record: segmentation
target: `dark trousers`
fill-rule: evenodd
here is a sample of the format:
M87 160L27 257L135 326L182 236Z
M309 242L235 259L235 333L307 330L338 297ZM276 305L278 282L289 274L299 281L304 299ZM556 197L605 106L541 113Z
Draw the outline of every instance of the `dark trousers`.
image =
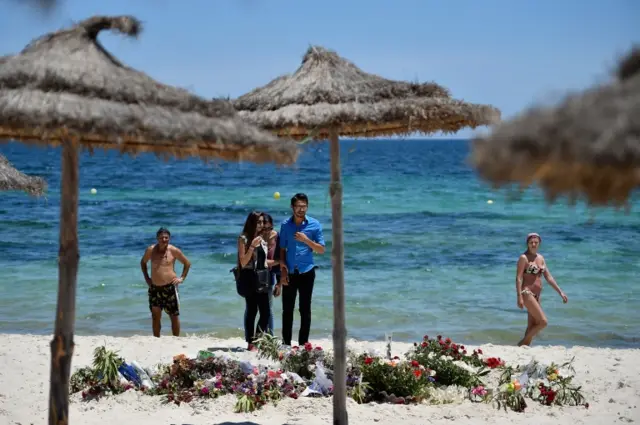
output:
M299 309L301 321L298 339L298 344L302 345L308 342L311 323L311 306L312 296L315 278L315 268L308 272L301 274L297 273L289 274L289 284L282 287L282 303L283 307L282 318L282 325L283 343L286 345L291 345L294 312L297 294L300 294L299 303Z
M256 333L260 332L269 333L269 320L271 313L268 293L262 293L252 292L245 296L246 307L244 324L246 341L249 343L254 343L254 328L256 316L259 311L260 315L256 329Z

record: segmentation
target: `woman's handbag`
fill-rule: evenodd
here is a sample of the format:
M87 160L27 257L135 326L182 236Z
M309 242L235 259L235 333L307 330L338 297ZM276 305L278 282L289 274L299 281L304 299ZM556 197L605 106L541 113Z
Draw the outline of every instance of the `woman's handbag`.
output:
M260 269L256 268L258 262L254 260L253 268L249 269L240 269L239 258L238 256L238 264L229 271L233 273L236 284L236 288L237 292L241 297L245 297L252 292L263 293L269 293L271 277L269 268L264 268ZM263 251L262 255L267 255ZM260 258L259 253L257 258Z
M271 273L269 269L255 269L257 287L256 290L257 293L268 293L270 286L270 275Z

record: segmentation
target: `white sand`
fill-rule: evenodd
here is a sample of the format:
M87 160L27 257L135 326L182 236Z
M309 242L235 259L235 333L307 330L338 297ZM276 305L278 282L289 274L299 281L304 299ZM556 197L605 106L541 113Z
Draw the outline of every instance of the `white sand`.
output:
M509 363L527 363L533 358L546 363L561 363L575 356L576 381L584 386L584 393L591 407L545 407L531 401L526 413L498 410L489 405L466 402L461 404L436 406L375 404L359 405L349 399L348 405L350 423L356 425L373 423L434 424L572 424L606 424L640 422L640 350L626 350L576 347L569 349L562 347L545 347L523 348L486 345L481 347L486 355L501 357ZM311 425L332 423L332 403L330 398L313 398L287 399L276 406L269 405L251 414L233 414L236 396L226 396L216 400L199 401L179 406L162 403L162 397L145 396L133 390L120 395L89 402L80 401L79 396L72 396L70 423L86 425L109 424L126 425L213 424L226 423L291 424L298 423ZM47 403L49 387L50 337L40 336L3 334L0 350L0 424L45 424L47 419ZM91 364L93 348L106 343L108 348L118 350L126 360L136 360L144 366L164 362L169 363L173 355L184 353L194 357L199 349L245 347L240 339L222 340L194 337L139 337L122 338L93 336L76 338L76 348L72 370ZM363 343L350 341L350 347L357 350L376 348L383 352L383 342ZM407 351L409 344L393 343L394 354L400 355ZM235 358L255 359L255 354L246 352L230 353ZM331 347L330 341L313 341L327 348Z

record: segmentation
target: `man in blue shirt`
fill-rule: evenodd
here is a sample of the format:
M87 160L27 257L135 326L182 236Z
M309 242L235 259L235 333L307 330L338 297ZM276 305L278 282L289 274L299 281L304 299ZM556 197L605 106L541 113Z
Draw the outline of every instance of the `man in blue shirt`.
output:
M311 323L311 304L315 275L314 253L325 254L325 243L322 228L318 220L306 215L308 207L308 197L303 193L298 193L291 198L292 216L282 222L280 233L280 259L283 314L282 323L283 341L284 345L291 345L293 318L297 294L300 293L299 308L301 319L298 342L300 346L308 342Z

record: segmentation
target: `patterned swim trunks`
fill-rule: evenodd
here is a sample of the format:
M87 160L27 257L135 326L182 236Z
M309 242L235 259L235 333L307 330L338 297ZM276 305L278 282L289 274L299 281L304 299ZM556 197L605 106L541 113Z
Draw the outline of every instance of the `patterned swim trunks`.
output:
M172 316L179 316L180 305L178 291L174 284L170 284L163 286L159 286L153 285L148 288L149 306L150 310L154 307L158 307L165 311L168 314Z

